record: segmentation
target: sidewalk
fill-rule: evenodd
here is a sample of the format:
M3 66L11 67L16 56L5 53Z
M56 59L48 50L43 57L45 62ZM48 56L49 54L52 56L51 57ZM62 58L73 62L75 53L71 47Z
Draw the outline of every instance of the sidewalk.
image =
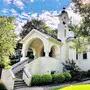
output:
M16 89L17 90L49 90L53 88L56 88L68 86L78 84L89 84L90 82L90 80L87 80L87 81L76 83L78 82L69 83L65 84L61 84L52 86L51 85L47 86L43 86L39 87L35 86L37 87L30 87L26 88Z

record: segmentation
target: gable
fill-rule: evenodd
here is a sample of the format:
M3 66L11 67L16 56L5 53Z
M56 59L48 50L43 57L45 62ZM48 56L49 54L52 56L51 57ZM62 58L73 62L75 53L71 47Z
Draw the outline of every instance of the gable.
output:
M30 33L29 31L29 34L28 34L19 42L23 44L24 43L28 41L29 40L31 39L29 38L39 38L43 41L49 40L50 42L58 44L61 44L61 41L53 38L50 36L41 32L37 30L33 29Z

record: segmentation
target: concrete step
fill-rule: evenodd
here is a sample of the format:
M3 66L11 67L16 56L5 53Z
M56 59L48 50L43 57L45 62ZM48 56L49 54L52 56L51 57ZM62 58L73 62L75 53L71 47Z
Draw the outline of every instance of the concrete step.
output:
M20 79L16 79L14 85L14 89L21 88L28 87L24 81L25 80Z
M21 70L15 74L16 79L14 83L14 90L15 90L28 87L22 78L23 76L23 70Z

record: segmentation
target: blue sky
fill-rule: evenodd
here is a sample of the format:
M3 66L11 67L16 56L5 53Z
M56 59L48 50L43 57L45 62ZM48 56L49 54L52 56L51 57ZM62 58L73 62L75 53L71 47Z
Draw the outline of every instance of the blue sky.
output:
M39 14L43 12L44 11L56 11L54 10L58 11L62 10L63 7L67 7L66 8L70 5L71 1L72 0L0 0L0 15L12 15L12 11L9 10L11 9L12 10L13 9L17 11L17 13L21 14L22 12L31 13L38 13ZM8 11L6 14L5 10Z
M19 32L21 28L26 22L28 20L32 20L30 19L35 18L40 17L38 18L43 19L45 20L47 25L53 27L53 28L57 28L58 23L58 21L59 23L58 18L52 16L57 15L58 15L62 9L63 7L68 8L69 8L71 4L71 0L0 0L0 15L5 15L12 16L16 17L16 23L18 24L18 28L17 31ZM70 15L72 14L73 17L75 15L71 12L73 11L68 10ZM78 20L77 15L75 18Z

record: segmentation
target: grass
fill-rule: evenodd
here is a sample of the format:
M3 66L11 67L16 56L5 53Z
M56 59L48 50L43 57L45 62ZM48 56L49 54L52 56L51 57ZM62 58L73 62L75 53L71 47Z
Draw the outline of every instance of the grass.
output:
M90 90L90 84L86 84L84 85L73 85L65 87L60 89L61 88L55 88L51 90Z

